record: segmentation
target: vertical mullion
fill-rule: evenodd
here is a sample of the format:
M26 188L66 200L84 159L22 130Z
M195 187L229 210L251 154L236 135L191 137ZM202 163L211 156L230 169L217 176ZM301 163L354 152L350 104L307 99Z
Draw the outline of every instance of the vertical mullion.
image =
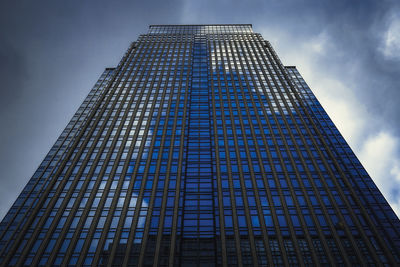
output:
M189 82L191 78L191 72L188 67L192 65L192 50L193 42L192 38L188 35L182 35L181 38L185 45L185 54L187 49L189 50L188 65L186 76L184 107L182 119L182 131L180 143L178 172L177 175L175 195L174 204L174 208L172 222L172 228L169 258L168 263L169 266L175 266L177 263L175 256L176 256L176 248L179 246L176 241L177 237L178 227L179 212L181 193L181 183L184 183L185 181L181 182L182 176L186 175L182 171L184 167L187 168L186 161L186 154L188 134L187 128L189 123L188 120L188 110L190 110L190 90ZM179 229L180 233L183 232Z
M157 266L159 263L161 244L164 237L163 229L166 210L166 206L169 193L169 184L171 173L169 168L166 173L165 181L163 191L162 203L160 209L159 224L158 228L154 260L153 266ZM178 118L180 108L179 107L181 101L182 87L183 67L179 74L179 79L177 79L178 69L175 69L173 76L174 88L176 81L180 81L179 86L177 90L177 94L176 105L175 109L173 110L175 115L173 124L172 128L171 141L171 145L169 149L167 166L171 167L173 160L173 156L175 144L174 145L175 140ZM179 48L179 52L176 54L178 63L180 59L184 65L185 57L185 51L181 55L180 50L185 44L181 40L177 40L175 46ZM168 128L168 124L167 126L163 131L164 136ZM183 132L181 128L181 136L183 135L182 132ZM169 104L169 111L171 110ZM181 145L181 141L179 144ZM171 238L171 234L169 237Z
M242 123L243 122L242 117L240 106L237 95L237 90L236 86L232 83L233 92L232 94L235 99L234 101L236 105L238 111L238 115L240 126L238 127L235 124L233 110L230 104L230 113L232 126L232 130L235 142L235 147L237 159L237 165L240 166L241 159L239 151L240 151L238 143L238 135L236 129L240 127L242 131L242 135L247 156L247 160L250 167L251 165L250 155L247 143L247 139L245 136L245 130ZM253 263L254 266L258 266L258 262L257 257L255 251L254 233L252 227L251 217L249 213L248 196L247 198L246 188L244 180L244 176L245 176L241 167L239 167L239 178L241 185L242 196L243 200L247 226L248 235L252 257ZM231 66L231 59L227 51L233 52L230 43L233 41L228 39L228 40L225 44L227 59L227 63L229 67L229 75L225 70L225 75L231 77L231 81L234 81L233 70ZM232 100L230 96L229 86L227 92L227 97Z
M360 261L363 262L363 258L360 251L358 251L357 247L353 238L347 227L345 229L346 233L347 231L347 236L353 244L354 249L355 249L357 254ZM337 238L337 235L333 235L337 241L339 248L342 248L342 252L346 251L342 244L341 239ZM311 156L311 160L317 171L320 176L323 177L320 172L319 168L315 161L316 160ZM318 193L316 196L321 204L321 208L326 211L322 214L328 214ZM324 156L321 157L325 164L326 169L330 172L331 176L334 177L328 164L326 164ZM330 197L330 192L330 191L322 178L322 182L324 185L324 187ZM330 226L333 233L335 228L332 224L330 218L327 221ZM272 65L279 80L279 73L274 63ZM312 186L313 184L314 192L318 192L313 180L314 179L310 179ZM344 201L347 202L346 197L342 195L343 191L339 188L338 192L341 194ZM338 209L338 216L344 221L339 208ZM282 82L282 88L286 91L288 96L290 97L290 92L289 94ZM309 154L312 155L310 150L308 146L305 146ZM348 261L348 257L344 257L344 261L350 263ZM347 204L346 206L349 207L349 211L351 214L351 206ZM303 136L300 136L303 142L306 143ZM332 196L331 198L332 203L336 203L335 202ZM318 148L318 145L314 143L314 147ZM311 122L311 117L308 115L308 117ZM299 119L304 119L301 115ZM284 105L287 102L283 100ZM308 135L312 137L314 135L310 134ZM271 62L274 62L270 57ZM298 115L301 113L297 111ZM305 129L309 131L308 127ZM320 153L319 149L316 150ZM296 108L295 104L294 106L295 110ZM319 229L319 224L317 224ZM279 94L282 96L282 93ZM291 103L295 103L294 101ZM296 127L298 126L296 123ZM318 220L315 221L318 222ZM293 116L292 119L293 121Z
M143 192L147 181L146 176L151 158L151 153L147 151L147 157L143 174L140 191L136 199L136 205L134 211L132 223L130 230L126 248L123 258L124 265L126 265L130 258L131 252L131 247L134 242L134 235L137 228L136 224L138 224L139 216L143 208ZM154 79L151 83L150 87L145 87L147 91L146 100L143 106L142 119L147 111L154 111L157 102L157 98L159 94L159 90L155 90L155 94L153 95L155 82ZM150 128L152 125L151 121L147 121L144 130L141 126L136 133L137 136L141 130L145 131L142 138L140 148L132 176L136 178L141 159L143 161L143 155L146 144L146 140L149 136ZM152 44L153 51L145 52L149 55L156 49L164 51L166 47L165 43L161 42L148 42ZM111 266L117 250L118 242L116 242L112 247L109 260L106 265ZM127 211L129 201L125 201L122 211L122 218L119 222L119 225L123 225ZM155 56L151 63L145 66L151 67L155 66L159 67L160 61ZM132 197L132 193L134 182L130 182L127 192L127 197ZM153 102L149 108L150 97L154 96ZM149 75L147 75L144 80L148 82ZM160 113L162 109L162 103L159 108ZM147 214L149 211L149 207L147 207ZM120 231L118 231L118 239L119 237ZM162 95L165 96L165 90ZM154 137L151 141L154 142ZM150 114L149 119L152 118ZM149 36L144 38L150 38ZM160 79L159 83L161 83ZM159 112L158 116L160 116Z
M222 186L220 168L220 161L218 141L217 123L216 114L216 107L215 92L216 88L214 86L214 75L213 71L212 58L213 54L211 50L211 43L214 47L214 54L215 62L217 62L217 55L215 51L216 47L215 37L219 35L213 35L213 38L209 42L210 51L209 54L209 59L211 60L210 65L210 72L211 100L212 112L213 116L212 118L212 122L214 133L214 144L215 154L214 152L216 162L215 163L216 168L215 168L217 180L216 181L217 185L219 208L219 221L221 245L222 261L222 266L227 266L226 243L226 238L224 220L223 192L221 186ZM219 77L218 76L217 72L215 77ZM219 70L216 67L216 72Z
M85 134L85 129L92 133L94 131L94 127L90 128L89 119L87 124L86 124L73 143L70 150L66 153L68 154L59 168L56 172L53 177L57 177L62 171L68 163L72 162L67 171L65 175L66 177L69 176L72 171L73 167L80 157L76 156L72 158L70 157L74 155L74 149L71 148L77 148L81 140L80 138ZM37 214L46 200L47 200L47 197L56 181L56 179L53 179L51 185L49 184L44 193L41 197L38 204L32 214ZM25 257L29 252L32 245L36 238L31 238L25 246L17 263L18 264L22 264ZM22 237L29 228L32 222L36 217L31 215L20 234L22 240ZM39 225L43 225L51 209L47 207L45 212L39 221ZM95 107L92 112L87 118L94 118L97 113L97 109ZM58 198L52 198L48 204L49 206L53 206ZM33 231L33 235L36 236L41 229L41 227L35 227L36 230ZM60 191L61 189L65 185L66 181L65 181L59 185L57 191ZM6 258L4 262L8 262L12 254L13 253L9 253ZM108 96L104 93L100 99L104 100ZM83 144L77 153L82 153L82 148L84 147ZM98 107L104 102L99 101L96 107ZM121 62L126 62L127 58L125 56ZM18 243L15 243L14 248L16 250ZM111 82L107 88L111 88L112 84ZM84 143L86 144L89 140L87 138ZM119 68L123 67L122 63ZM108 97L111 98L111 93ZM114 76L113 80L117 78ZM131 51L132 47L128 50ZM100 117L98 117L97 120L98 121Z
M46 172L51 168L50 174L43 184L39 192L35 193L37 197L46 188L46 184L52 179L53 179L52 174L59 166L62 160L62 155L66 154L68 147L63 148L63 146L69 145L77 134L78 126L82 127L86 120L88 115L84 112L93 110L93 105L96 103L100 96L95 94L104 88L108 83L107 77L109 76L110 71L106 69L101 76L96 84L89 93L84 102L78 109L73 118L71 121L63 131L61 135L56 142L60 141L60 137L65 134L61 144L57 146L54 144L50 151L46 156L44 162L53 149L57 149L48 161L45 168L39 173L41 173L36 179L29 192L26 191L26 187L30 185L32 179L23 190L22 193L27 193L24 201L4 228L4 232L0 235L0 239L2 238L14 221L16 216L19 215L25 204L29 199L33 197L36 186L41 182L41 178L45 172ZM29 207L25 207L26 211L23 217L29 216L29 215L36 204L33 200ZM10 242L13 242L17 239L10 239L4 246L0 253L6 253L6 248L10 246ZM19 224L15 228L14 233L25 224L22 219ZM81 118L84 118L81 123L80 120ZM67 130L72 123L72 125L68 131ZM39 167L39 168L43 166L43 162ZM38 171L36 171L34 175L35 176ZM101 84L97 85L98 84L101 80ZM75 118L78 114L79 117ZM53 167L50 166L54 163ZM88 106L91 104L92 102L92 106Z
M234 232L235 242L237 254L237 263L242 265L242 256L240 242L240 235L238 229L238 220L236 210L236 204L234 188L233 183L233 179L231 169L228 141L226 126L223 130L224 138L224 142L226 158L226 163L228 175L229 189L231 202L232 206L231 211L232 209L232 216ZM224 102L222 102L223 97L222 96L221 90L224 89L228 92L226 74L224 70L222 76L218 70L218 78L219 82L224 81L225 85L223 88L220 84L219 87L219 93L221 112L222 121L222 125L227 125L224 110L225 110L224 106ZM221 60L220 64L223 68L225 64L223 58L224 54L222 51L219 52ZM224 48L225 41L221 38L218 41L218 45L220 48ZM227 109L228 109L230 114L232 114L230 105L230 101ZM222 37L222 33L219 37Z
M172 95L175 91L172 89L170 93L171 97L169 97L168 101L168 105L166 111L167 115L166 115L164 127L157 123L155 128L153 132L153 139L151 145L150 144L151 149L149 155L151 155L154 148L154 144L156 139L156 133L160 127L163 131L163 136L161 140L158 158L157 160L156 167L152 189L151 188L150 200L147 213L145 226L144 227L143 242L142 240L141 250L138 262L139 266L143 265L143 261L145 256L147 241L150 237L148 233L149 231L150 223L153 211L154 202L156 195L158 178L160 173L160 169L162 154L164 150L165 138L165 133L168 127L169 112L172 100ZM160 122L160 118L165 109L163 106L168 85L171 69L171 63L167 66L163 66L161 73L166 72L166 76L167 82L166 87L163 88L162 100L162 107L160 104L160 111L156 120L158 122ZM176 45L176 42L165 42L164 45L167 46L166 52L173 51ZM149 156L148 163L151 161L151 157ZM170 165L167 165L167 171L170 167ZM155 254L153 260L158 257ZM161 89L160 85L157 90Z

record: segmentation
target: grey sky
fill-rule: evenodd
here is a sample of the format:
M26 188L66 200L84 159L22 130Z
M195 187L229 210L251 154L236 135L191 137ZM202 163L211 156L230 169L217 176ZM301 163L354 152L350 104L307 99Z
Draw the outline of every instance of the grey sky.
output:
M285 65L296 65L310 86L398 214L400 209L400 123L397 117L400 113L400 5L395 1L279 1L275 0L237 1L192 1L73 1L1 1L0 6L0 120L2 127L0 134L0 218L3 217L89 91L105 67L115 66L131 42L137 38L138 34L146 32L148 24L252 23L254 30L272 43Z

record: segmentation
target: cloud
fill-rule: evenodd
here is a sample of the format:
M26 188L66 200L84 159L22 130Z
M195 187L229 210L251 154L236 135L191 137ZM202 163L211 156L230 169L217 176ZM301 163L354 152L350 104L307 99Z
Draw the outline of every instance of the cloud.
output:
M377 13L371 13L372 21L377 21L366 26L354 23L345 15L322 28L313 32L309 31L294 34L290 31L283 31L279 28L272 28L267 25L262 27L260 31L266 39L270 40L285 65L296 65L303 76L341 133L360 159L372 178L394 209L400 217L400 160L399 125L397 117L399 96L397 77L385 67L389 59L379 57L379 45L382 41L379 29L385 28L387 17L391 16L389 11L383 15ZM388 29L391 35L390 50L394 52L400 40L400 35L393 33L398 30L397 22L392 19ZM370 38L371 42L366 44L360 40ZM357 27L351 31L346 29ZM392 67L395 63L389 63Z
M385 132L379 132L378 134L370 136L365 142L358 154L360 160L373 179L376 184L382 191L384 195L388 197L388 199L398 216L400 216L400 158L398 154L400 146L400 140L389 133Z
M389 20L389 25L383 36L382 40L382 44L380 48L381 51L384 57L389 60L400 60L400 15L398 15L398 12L393 12L393 13L388 20Z

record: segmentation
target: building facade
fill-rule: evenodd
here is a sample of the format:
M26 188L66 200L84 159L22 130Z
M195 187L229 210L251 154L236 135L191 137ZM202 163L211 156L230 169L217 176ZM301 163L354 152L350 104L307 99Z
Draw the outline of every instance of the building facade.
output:
M130 46L117 67L106 69L0 224L0 264L4 266L39 265L174 266L218 266L237 265L260 266L363 266L400 265L400 221L315 97L295 67L284 67L269 43L248 24L235 25L153 25Z

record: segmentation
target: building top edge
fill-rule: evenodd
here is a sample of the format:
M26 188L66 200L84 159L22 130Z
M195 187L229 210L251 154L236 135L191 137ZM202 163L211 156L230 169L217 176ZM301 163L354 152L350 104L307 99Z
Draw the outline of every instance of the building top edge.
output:
M252 24L191 24L193 25L187 24L189 25L150 25L148 34L203 34L224 33L251 33L253 32L252 28Z
M172 27L177 27L181 26L183 27L198 26L248 26L252 27L252 24L153 24L148 26L150 27L148 28L155 27L165 26L167 27L171 26Z

